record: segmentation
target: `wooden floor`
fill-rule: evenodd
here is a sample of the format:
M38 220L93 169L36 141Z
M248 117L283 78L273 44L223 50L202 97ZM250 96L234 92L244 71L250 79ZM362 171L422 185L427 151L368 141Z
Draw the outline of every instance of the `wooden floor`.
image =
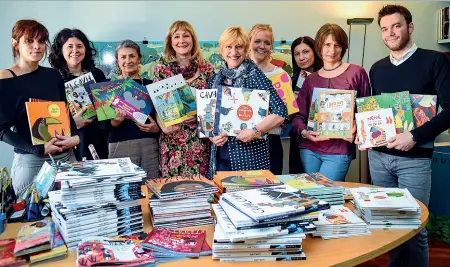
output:
M430 237L429 238L429 251L430 267L446 267L450 266L450 245ZM357 267L383 267L387 266L388 260L388 254L384 254L363 264L357 265Z

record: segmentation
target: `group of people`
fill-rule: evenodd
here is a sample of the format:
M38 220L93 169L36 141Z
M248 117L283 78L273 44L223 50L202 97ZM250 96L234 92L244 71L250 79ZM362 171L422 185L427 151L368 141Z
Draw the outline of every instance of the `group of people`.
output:
M116 64L121 73L116 79L130 78L144 86L176 75L181 74L189 85L198 89L213 88L223 85L270 91L269 115L254 128L236 131L237 137L222 135L204 139L198 137L196 117L191 117L179 124L164 128L155 112L149 115L146 123L138 123L126 118L124 112L117 110L115 119L100 122L83 118L84 109L71 118L71 137L57 136L44 145L32 146L25 104L31 98L53 101L66 101L64 83L90 71L97 82L105 81L106 77L94 64L96 50L83 32L77 29L64 29L57 33L50 48L49 63L54 68L47 68L39 65L49 46L49 33L41 23L33 20L19 20L12 29L12 48L14 63L11 67L0 71L0 140L13 146L15 153L11 172L15 192L19 197L29 186L45 160L72 161L83 158L92 159L87 145L93 144L100 158L130 157L133 162L147 170L149 178L203 174L211 179L216 171L269 169L276 174L282 174L283 152L280 137L285 123L293 123L290 134L290 173L319 172L333 180L344 181L359 142L355 137L356 129L352 129L353 137L346 139L327 139L306 128L313 90L318 87L352 90L360 97L407 90L411 93L437 95L443 111L421 127L395 135L386 147L375 148L369 151L370 172L373 183L380 186L408 188L415 197L428 206L431 183L431 149L421 148L417 145L431 141L450 126L450 61L441 53L416 47L412 40L414 26L411 13L404 6L388 5L379 10L378 19L383 42L390 50L390 55L373 64L368 75L361 66L344 62L343 58L348 48L348 36L342 28L335 24L324 24L313 39L307 36L297 38L291 45L293 72L291 83L296 95L299 112L288 117L286 106L277 94L268 77L284 72L282 68L271 63L271 51L275 40L271 25L257 24L248 33L241 27L229 27L219 36L220 50L224 63L216 74L212 65L203 58L197 36L192 26L187 21L177 21L171 25L165 39L164 56L153 69L153 80L143 79L139 72L141 54L139 45L129 40L122 41L115 49ZM390 266L428 266L427 230L420 234L392 251Z

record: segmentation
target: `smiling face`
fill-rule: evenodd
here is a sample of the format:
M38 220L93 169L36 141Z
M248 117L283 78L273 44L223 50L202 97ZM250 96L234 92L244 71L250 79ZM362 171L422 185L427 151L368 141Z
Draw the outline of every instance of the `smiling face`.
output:
M120 49L119 49L117 53L118 57L118 65L121 70L122 74L132 75L138 73L139 67L140 59L136 50L136 49L128 47L124 47Z
M193 39L191 34L187 31L183 29L179 29L172 35L171 39L172 47L174 50L177 56L188 56L192 55L193 43Z
M77 38L73 37L67 40L64 44L62 50L64 58L66 61L68 66L72 68L76 68L81 64L85 57L86 49L86 48L81 40Z
M234 43L236 44L231 44L225 45L225 46L222 51L222 56L226 62L229 69L233 69L236 68L244 61L246 53L244 46Z
M333 63L335 63L341 60L342 46L338 43L336 41L334 37L330 34L326 38L323 44L321 54L324 62Z
M383 16L380 21L380 25L382 34L383 41L388 48L392 51L398 51L403 49L410 41L412 32L414 31L414 26L412 22L408 25L405 19L402 15L398 13L394 13L394 14Z
M38 62L43 58L45 51L46 46L45 45L45 40L38 39L34 38L27 38L23 35L19 40L18 42L14 40L13 41L13 45L15 49L19 51L20 58L27 61L32 62Z
M294 56L295 62L300 69L304 70L310 68L315 62L314 53L312 49L308 45L304 43L301 43L295 47L294 50Z
M260 31L253 35L251 41L251 50L250 55L253 61L257 62L255 61L261 62L266 60L270 58L271 50L273 44L272 43L272 36L270 32L266 30L264 31Z

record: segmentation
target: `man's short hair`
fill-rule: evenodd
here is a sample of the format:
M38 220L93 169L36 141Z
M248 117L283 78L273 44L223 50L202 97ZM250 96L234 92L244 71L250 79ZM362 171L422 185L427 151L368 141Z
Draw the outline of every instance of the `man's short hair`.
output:
M380 27L380 22L382 17L393 14L398 13L404 17L408 25L412 22L412 15L409 10L405 7L400 5L387 5L380 9L380 10L378 13L378 24Z

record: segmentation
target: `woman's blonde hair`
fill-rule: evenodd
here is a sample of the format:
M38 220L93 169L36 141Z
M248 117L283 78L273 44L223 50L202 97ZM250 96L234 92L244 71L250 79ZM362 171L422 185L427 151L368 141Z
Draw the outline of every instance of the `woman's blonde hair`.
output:
M273 47L274 43L274 36L272 28L270 25L271 24L257 24L253 26L249 33L249 36L250 42L254 36L259 32L263 31L267 31L270 33L271 37L271 44Z
M222 33L219 39L220 49L221 53L222 52L225 46L228 45L236 44L241 45L245 49L245 53L247 53L249 49L250 43L250 41L247 33L242 27L238 26L230 26Z
M165 61L171 62L176 61L176 53L172 46L172 37L176 31L180 30L184 30L188 32L192 37L193 45L191 53L191 60L199 62L204 60L201 51L200 45L196 34L194 30L192 25L186 21L175 21L170 27L167 34L165 38L164 57Z

